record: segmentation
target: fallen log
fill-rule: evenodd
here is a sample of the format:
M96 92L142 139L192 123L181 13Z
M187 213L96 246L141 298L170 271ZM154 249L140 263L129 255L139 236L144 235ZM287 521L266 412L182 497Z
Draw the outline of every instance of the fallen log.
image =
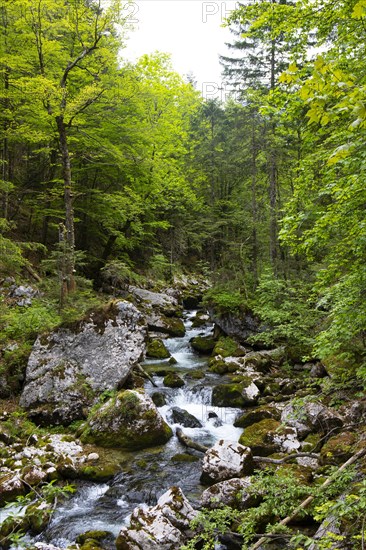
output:
M181 428L177 428L176 430L176 434L179 441L186 447L191 448L204 453L208 450L208 447L202 445L198 443L197 443L184 434Z
M143 378L147 378L152 384L154 387L158 387L158 386L154 381L152 377L147 373L139 363L138 363L134 366L134 370L136 370Z

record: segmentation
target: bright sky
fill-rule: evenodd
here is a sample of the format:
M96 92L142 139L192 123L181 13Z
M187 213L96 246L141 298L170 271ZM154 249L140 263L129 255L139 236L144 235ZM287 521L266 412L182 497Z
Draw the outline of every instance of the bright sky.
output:
M231 41L229 29L221 27L223 20L235 7L237 3L233 0L229 0L225 2L213 0L135 0L132 4L125 8L127 19L134 25L135 29L129 33L127 45L122 54L126 58L133 61L145 53L151 53L157 50L172 54L173 68L182 75L193 73L194 78L197 82L197 88L202 91L204 97L212 99L217 96L224 100L225 92L222 85L221 72L218 55L227 53L225 42Z

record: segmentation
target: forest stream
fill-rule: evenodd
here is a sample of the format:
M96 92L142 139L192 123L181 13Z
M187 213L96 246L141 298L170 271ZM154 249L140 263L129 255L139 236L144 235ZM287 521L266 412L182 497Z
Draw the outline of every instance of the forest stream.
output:
M172 460L175 455L184 452L182 446L175 436L166 445L133 452L122 452L123 469L108 483L77 482L77 491L73 497L58 506L47 529L40 535L32 539L27 538L28 542L45 541L64 549L73 542L79 534L92 530L103 530L112 533L109 549L115 548L114 540L123 525L127 524L131 513L136 506L154 505L158 497L170 487L176 485L180 487L192 504L198 503L199 497L203 489L199 482L201 472L200 453L191 452L191 457L196 457L196 461L182 462ZM192 320L196 311L184 311L184 320L186 332L184 337L168 338L165 343L172 356L177 360L176 366L168 365L168 360L145 360L144 367L152 373L164 372L164 366L184 376L186 384L181 388L163 387L162 376L152 375L157 388L150 382L146 382L146 390L150 395L157 391L162 392L166 399L166 405L158 409L174 431L180 425L172 422L171 410L173 406L183 409L196 417L202 423L202 428L183 428L185 433L192 439L210 447L219 439L238 441L242 429L233 427L233 421L240 409L211 406L211 397L212 387L223 377L209 372L202 380L189 379L189 371L205 368L207 359L197 354L190 346L190 339L199 335L209 335L212 331L212 325L201 328L192 328ZM218 415L209 417L209 412Z

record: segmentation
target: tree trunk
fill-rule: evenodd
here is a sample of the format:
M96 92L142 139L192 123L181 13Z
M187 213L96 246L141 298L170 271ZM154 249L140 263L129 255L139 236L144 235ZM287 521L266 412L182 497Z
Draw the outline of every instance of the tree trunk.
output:
M270 210L270 228L269 232L270 248L270 258L271 264L275 273L277 272L277 202L276 159L274 139L275 135L275 123L271 120L270 129L271 135L270 137L271 141L269 151L269 188ZM271 43L271 50L270 71L271 69L270 86L272 91L275 87L275 73L276 61L275 57L276 51L276 43L274 38Z
M252 128L252 169L251 192L252 214L253 221L252 238L252 268L254 283L254 287L256 287L258 283L258 248L257 227L258 219L257 196L257 164L256 160L257 154L257 150L255 136L255 116L253 113Z
M56 119L59 137L59 144L62 162L62 173L64 184L65 225L65 237L67 253L67 257L64 266L65 271L64 276L66 281L67 293L73 292L76 288L74 272L75 274L75 240L74 221L73 200L71 174L71 167L70 156L68 148L66 128L63 116L59 114Z

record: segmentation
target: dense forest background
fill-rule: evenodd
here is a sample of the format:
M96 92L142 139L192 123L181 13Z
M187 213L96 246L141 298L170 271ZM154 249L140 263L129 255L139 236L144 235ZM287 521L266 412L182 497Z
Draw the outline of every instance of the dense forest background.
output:
M365 138L366 119L365 36L366 0L243 1L227 21L233 34L232 57L222 57L224 76L233 88L233 98L224 104L217 100L203 100L193 84L174 72L167 54L144 55L135 65L123 60L126 23L120 1L113 0L106 6L99 0L0 0L1 49L0 58L0 164L1 168L0 269L4 285L9 276L23 282L26 278L42 292L29 308L11 307L3 296L1 304L2 343L23 339L23 347L4 352L3 361L14 367L27 352L36 332L50 328L74 316L100 299L97 292L106 280L121 286L172 284L184 274L202 275L213 282L205 300L223 311L253 311L270 327L259 342L269 346L289 341L294 360L318 357L344 380L366 381L365 346L366 301Z

